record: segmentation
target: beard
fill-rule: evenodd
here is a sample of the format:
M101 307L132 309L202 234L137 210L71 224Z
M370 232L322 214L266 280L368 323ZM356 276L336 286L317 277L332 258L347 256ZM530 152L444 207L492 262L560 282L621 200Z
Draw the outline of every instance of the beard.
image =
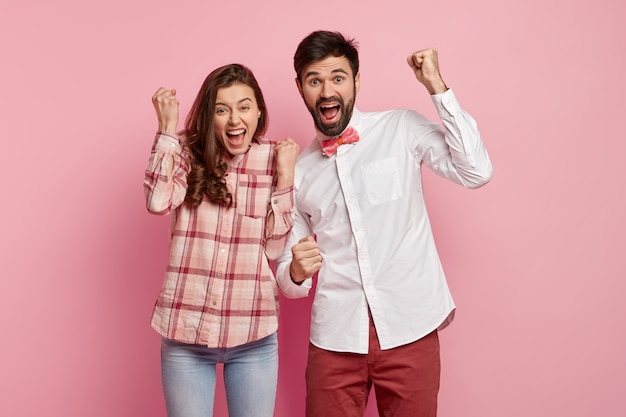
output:
M308 104L306 105L313 118L316 128L323 134L329 137L334 137L340 135L347 127L350 121L353 111L356 93L356 89L355 88L353 96L346 104L342 98L337 96L317 100L315 108L311 108ZM337 102L340 104L341 118L336 122L332 124L323 124L323 118L319 110L320 106L326 102Z

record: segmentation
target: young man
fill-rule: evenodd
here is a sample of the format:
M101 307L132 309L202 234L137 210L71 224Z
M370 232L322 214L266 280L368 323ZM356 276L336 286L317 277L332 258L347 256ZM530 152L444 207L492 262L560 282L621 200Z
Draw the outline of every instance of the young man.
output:
M300 156L295 170L296 208L295 223L285 252L278 261L277 278L283 293L294 298L307 296L312 284L312 276L319 271L312 313L310 342L306 375L307 391L306 417L363 416L370 388L374 384L380 416L431 417L436 415L440 372L438 332L451 321L455 309L435 246L423 197L421 166L426 166L441 176L469 188L479 188L491 179L492 167L474 121L462 108L440 75L436 49L426 49L409 55L408 62L418 80L430 93L443 125L431 121L414 111L404 110L364 113L353 107L360 84L358 54L354 41L335 32L317 31L302 39L294 56L297 87L315 123L316 138Z

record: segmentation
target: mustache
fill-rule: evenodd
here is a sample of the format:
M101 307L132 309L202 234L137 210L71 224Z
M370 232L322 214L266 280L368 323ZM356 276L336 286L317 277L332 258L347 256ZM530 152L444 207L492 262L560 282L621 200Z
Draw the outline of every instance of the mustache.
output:
M338 96L331 96L333 97L325 98L321 98L316 101L316 107L318 108L322 105L326 103L338 102L342 108L344 106L344 102L342 98Z

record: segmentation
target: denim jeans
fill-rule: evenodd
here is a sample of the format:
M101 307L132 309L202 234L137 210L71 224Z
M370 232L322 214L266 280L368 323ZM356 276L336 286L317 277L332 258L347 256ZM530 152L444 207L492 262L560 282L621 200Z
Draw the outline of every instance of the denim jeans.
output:
M162 337L161 354L161 366L163 387L168 417L212 417L213 411L216 380L216 363L224 363L224 381L229 413L229 417L272 417L275 403L278 368L278 351L277 334L275 333L260 340L231 348L222 349L178 342Z

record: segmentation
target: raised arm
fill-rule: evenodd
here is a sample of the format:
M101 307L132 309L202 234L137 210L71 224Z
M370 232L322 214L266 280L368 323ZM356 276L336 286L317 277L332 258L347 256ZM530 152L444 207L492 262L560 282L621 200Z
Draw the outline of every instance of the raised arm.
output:
M437 49L431 48L415 52L407 57L407 62L413 71L417 80L428 90L435 105L443 125L443 129L438 125L428 134L418 139L416 150L422 161L437 174L469 188L476 188L486 184L492 177L492 166L487 152L480 136L476 122L469 114L462 109L453 92L445 83L441 75Z
M271 197L270 206L267 218L266 229L266 246L265 251L268 259L273 260L280 256L283 251L290 232L293 226L294 193L293 189L295 164L299 151L299 145L289 137L283 141L278 141L274 148L274 157L276 181L276 188Z
M167 90L161 87L155 93L151 99L157 116L157 131L152 148L144 179L144 188L147 208L149 212L156 214L167 214L173 209L179 206L184 200L187 188L187 176L190 169L189 159L180 138L176 132L179 114L175 90Z

